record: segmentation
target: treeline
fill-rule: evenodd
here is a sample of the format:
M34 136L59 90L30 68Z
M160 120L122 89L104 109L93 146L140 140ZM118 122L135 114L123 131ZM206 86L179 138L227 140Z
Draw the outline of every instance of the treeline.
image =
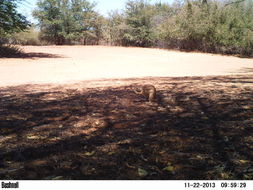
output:
M38 26L39 30L30 28L28 32L16 34L11 37L12 41L16 43L37 45L42 44L54 44L58 45L73 44L94 45L98 44L122 46L154 47L178 49L191 51L196 50L206 52L229 54L238 54L248 56L253 56L253 0L178 0L171 4L155 2L155 3L145 0L128 0L123 10L117 10L111 11L107 17L100 15L96 10L96 4L86 0L39 0L36 8L33 13L34 18L38 19Z
M139 0L134 1L128 1L123 12L112 12L107 20L108 26L109 42L114 45L170 48L184 50L197 50L207 52L230 54L237 54L251 56L253 55L253 4L252 0L229 0L225 1L211 0L194 0L178 1L171 5L161 3L151 4L147 1Z

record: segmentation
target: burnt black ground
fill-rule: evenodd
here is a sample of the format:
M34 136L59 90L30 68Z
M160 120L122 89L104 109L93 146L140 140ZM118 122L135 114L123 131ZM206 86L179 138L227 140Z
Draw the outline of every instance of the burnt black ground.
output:
M253 76L241 75L243 76L195 77L167 78L151 78L97 81L96 85L92 82L87 81L71 85L28 85L0 88L0 179L107 179L143 179L166 180L213 179L253 179L253 136ZM143 83L156 85L158 93L157 103L148 103L145 98L134 93L131 87ZM106 82L107 86L98 85Z

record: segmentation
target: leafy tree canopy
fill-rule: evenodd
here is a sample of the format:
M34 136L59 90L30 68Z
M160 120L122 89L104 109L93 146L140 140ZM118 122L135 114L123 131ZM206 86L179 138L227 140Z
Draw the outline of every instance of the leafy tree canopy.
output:
M0 33L2 36L6 34L24 30L29 24L29 23L24 16L17 12L17 4L20 3L19 0L0 0Z
M97 40L99 33L101 20L99 14L94 11L95 5L97 5L86 0L40 0L37 4L37 9L33 12L33 16L39 21L39 25L41 30L41 39L48 41L54 41L54 43L58 45L67 44L71 43L71 41L80 40L82 39L84 44L87 42L87 39L91 39Z

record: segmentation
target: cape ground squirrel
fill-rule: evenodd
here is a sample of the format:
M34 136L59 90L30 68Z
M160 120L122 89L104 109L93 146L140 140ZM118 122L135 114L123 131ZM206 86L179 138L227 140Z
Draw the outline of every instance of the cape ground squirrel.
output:
M138 94L145 96L147 99L148 97L149 102L151 102L155 101L156 97L156 88L152 85L143 85L145 86L136 87L135 86L134 91L137 95Z

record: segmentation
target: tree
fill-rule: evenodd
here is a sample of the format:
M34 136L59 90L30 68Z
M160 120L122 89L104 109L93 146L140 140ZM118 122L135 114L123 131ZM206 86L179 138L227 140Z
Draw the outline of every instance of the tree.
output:
M127 29L128 28L125 22L125 18L124 15L117 10L116 10L109 13L109 17L107 20L107 24L106 33L105 35L107 39L110 43L110 44L120 46L125 44L124 41L124 36L125 32Z
M54 43L58 45L67 44L71 43L73 41L81 41L85 44L89 43L89 41L99 41L100 36L101 16L94 11L95 4L85 0L40 0L37 5L37 9L33 12L33 16L38 19L41 32L41 39L48 41L54 41Z
M148 1L140 0L129 0L126 4L123 12L116 11L112 11L109 16L108 23L109 38L112 44L115 45L131 46L146 47L156 46L163 47L163 42L159 38L159 32L160 26L167 18L172 12L171 8L167 4L161 3L152 4Z
M74 40L81 40L84 45L89 44L98 44L98 41L102 38L101 36L102 32L101 26L102 28L103 17L101 16L94 10L96 5L95 3L90 3L89 1L81 0L72 0L71 5L72 18L74 18L72 22L73 26L73 31L72 36Z
M149 3L143 0L138 0L134 1L130 0L126 3L125 11L126 17L126 24L128 27L125 32L124 37L124 41L127 43L124 45L127 45L145 47L151 46L153 41L152 41L151 20L154 14L152 8Z
M25 29L26 29L29 24L25 17L17 12L17 8L18 0L0 0L0 34L1 38L2 38L8 34L15 32L21 31Z
M52 41L57 45L62 45L65 41L65 37L64 37L66 30L66 28L64 28L64 23L66 26L68 21L64 17L64 13L66 14L62 8L62 6L66 6L64 1L56 0L40 0L37 4L38 8L33 12L33 16L38 19L41 32L41 39L47 41Z

